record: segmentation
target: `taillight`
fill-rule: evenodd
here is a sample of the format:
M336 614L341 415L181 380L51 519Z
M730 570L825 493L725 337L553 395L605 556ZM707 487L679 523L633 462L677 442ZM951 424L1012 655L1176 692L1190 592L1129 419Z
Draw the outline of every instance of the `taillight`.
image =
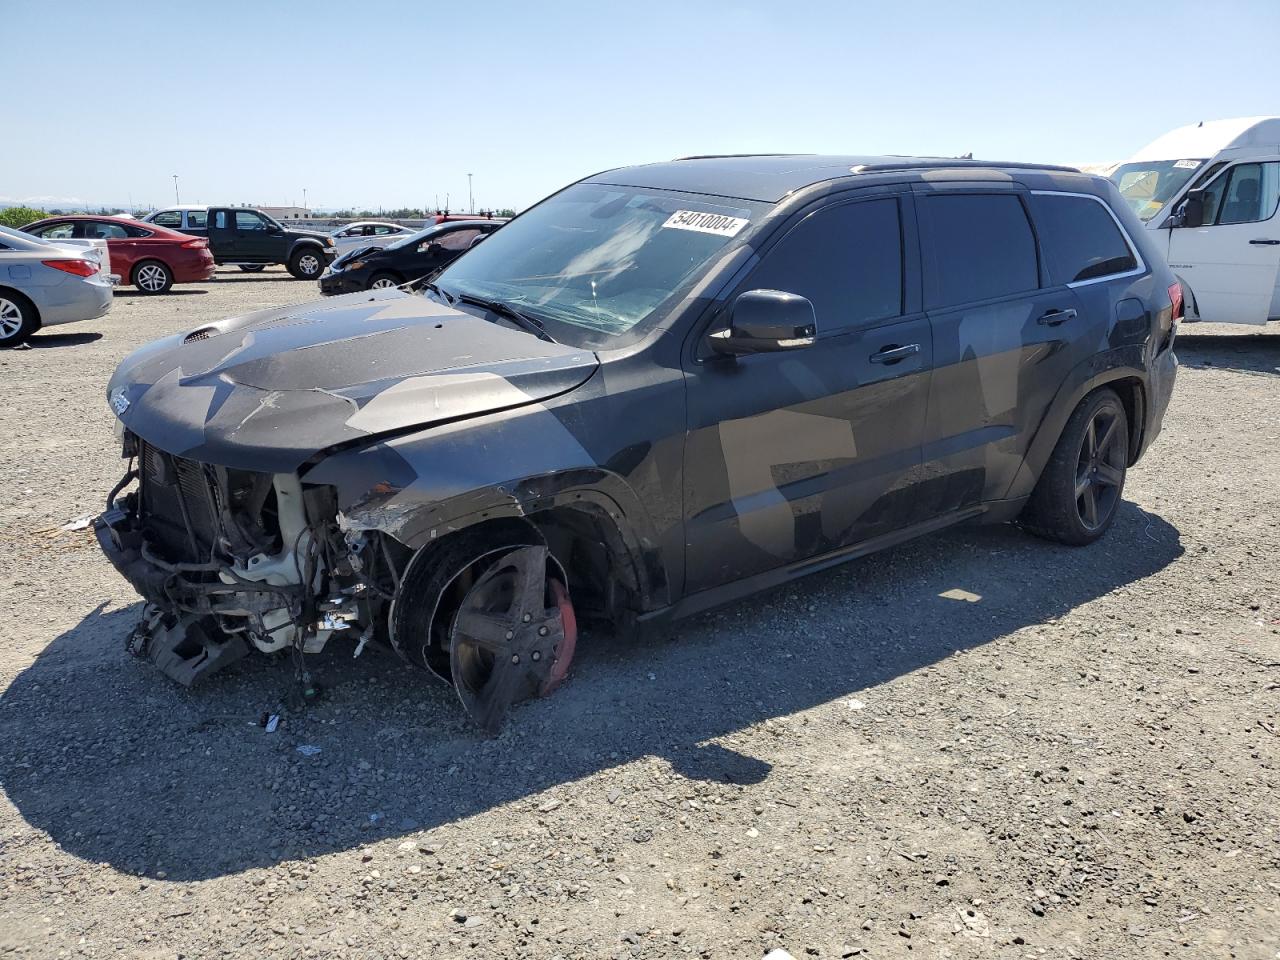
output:
M1178 321L1184 318L1184 302L1183 291L1180 282L1176 281L1169 286L1168 290L1172 306L1172 321Z
M194 238L194 239L186 241L181 244L181 247L193 249L207 247L209 242L204 238Z
M42 260L44 265L67 273L82 277L89 277L98 273L100 269L99 265L86 260Z

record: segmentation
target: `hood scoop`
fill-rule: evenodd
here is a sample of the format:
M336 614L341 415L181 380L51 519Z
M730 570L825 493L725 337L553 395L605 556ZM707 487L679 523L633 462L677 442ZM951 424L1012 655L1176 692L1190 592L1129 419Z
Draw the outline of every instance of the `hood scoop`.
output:
M206 326L143 348L121 363L108 389L130 401L122 419L133 433L166 452L230 468L290 472L326 448L381 434L411 430L549 399L587 382L599 364L592 351L546 342L524 331L400 291L379 291L380 296L351 295L316 304L267 311Z

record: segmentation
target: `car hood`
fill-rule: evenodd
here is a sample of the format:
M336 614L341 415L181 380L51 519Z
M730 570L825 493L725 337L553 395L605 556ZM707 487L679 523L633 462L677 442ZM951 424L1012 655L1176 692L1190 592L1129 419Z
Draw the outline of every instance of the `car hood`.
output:
M599 364L593 352L547 342L523 331L451 308L420 295L389 289L330 298L321 302L260 311L159 340L134 352L119 365L108 386L108 402L127 428L144 441L170 453L228 467L269 472L292 472L327 448L538 402L575 388L590 377Z
M313 238L324 242L334 239L331 234L323 231L300 228L286 228L287 233L295 238Z
M383 248L375 245L365 244L361 246L353 248L349 247L345 248L341 247L342 241L339 241L339 249L343 251L340 256L334 261L334 266L344 266L349 263L356 261L362 256L375 253L382 253Z

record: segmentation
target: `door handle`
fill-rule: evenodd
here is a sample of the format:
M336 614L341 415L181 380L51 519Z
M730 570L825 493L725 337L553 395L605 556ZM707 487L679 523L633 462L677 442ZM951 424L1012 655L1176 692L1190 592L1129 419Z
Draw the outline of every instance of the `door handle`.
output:
M899 346L893 345L887 346L870 356L870 362L891 365L920 352L920 343Z
M1052 310L1042 315L1038 320L1039 324L1050 326L1056 326L1068 320L1073 319L1077 316L1077 310L1073 308L1063 310Z
M1255 239L1248 242L1252 245L1280 245L1280 240L1266 239Z

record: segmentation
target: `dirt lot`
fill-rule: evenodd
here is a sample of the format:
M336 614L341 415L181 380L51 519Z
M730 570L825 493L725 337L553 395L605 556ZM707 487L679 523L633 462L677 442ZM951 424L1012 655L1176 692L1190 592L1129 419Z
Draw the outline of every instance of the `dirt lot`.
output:
M139 606L84 532L58 527L97 508L120 472L103 387L114 364L141 342L227 315L312 297L314 289L276 268L255 276L224 270L213 283L154 299L120 291L110 318L40 334L29 349L0 354L5 400L0 461L10 494L0 502L0 786L0 957L750 957L781 946L797 957L1280 958L1280 338L1197 327L1179 341L1183 368L1162 439L1132 476L1118 521L1105 541L1084 551L1050 546L1011 528L955 529L694 620L645 643L583 642L572 682L555 697L519 708L503 736L488 741L468 727L450 691L373 650L353 662L349 645L333 645L314 667L329 696L268 734L256 722L278 706L289 675L286 663L251 658L189 693L123 652Z

